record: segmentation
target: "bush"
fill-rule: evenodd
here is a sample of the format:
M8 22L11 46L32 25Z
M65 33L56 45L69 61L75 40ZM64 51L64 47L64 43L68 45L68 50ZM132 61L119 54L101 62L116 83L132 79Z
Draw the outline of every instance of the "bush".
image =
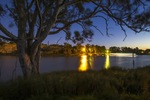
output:
M25 80L21 79L17 80L14 82L9 82L4 84L0 84L0 100L128 100L126 99L133 100L146 100L150 99L150 98L147 97L150 95L150 74L147 70L150 68L143 68L131 70L125 70L117 68L113 68L108 70L92 71L83 72L73 71L55 72L38 76L35 76Z

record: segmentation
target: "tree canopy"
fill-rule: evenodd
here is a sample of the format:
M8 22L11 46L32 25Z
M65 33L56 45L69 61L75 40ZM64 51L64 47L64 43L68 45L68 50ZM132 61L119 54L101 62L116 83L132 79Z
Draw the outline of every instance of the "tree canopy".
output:
M64 31L66 34L66 39L70 39L76 42L77 40L83 42L84 39L90 40L93 34L94 34L92 28L96 28L99 32L103 34L100 29L99 27L95 26L91 19L94 18L99 18L104 20L106 24L106 34L109 35L108 26L108 22L110 18L112 20L119 25L121 29L125 32L124 26L126 26L137 33L138 32L145 31L149 31L150 19L150 12L148 3L150 2L149 0L95 0L22 0L20 1L14 0L8 2L12 3L10 4L5 4L7 5L0 4L0 11L1 19L8 15L15 21L10 23L12 26L12 23L16 25L19 31L20 25L19 20L23 19L24 21L24 27L26 27L24 35L25 35L26 39L30 39L34 40L34 44L37 44L45 39L47 35L50 35L59 33L60 31ZM13 34L3 27L2 23L0 23L0 29L7 37L2 36L0 37L15 41L17 40L17 34ZM82 30L83 31L77 31L73 32L71 30L73 24L75 24L81 26ZM18 37L20 33L18 31ZM71 33L75 34L71 36Z

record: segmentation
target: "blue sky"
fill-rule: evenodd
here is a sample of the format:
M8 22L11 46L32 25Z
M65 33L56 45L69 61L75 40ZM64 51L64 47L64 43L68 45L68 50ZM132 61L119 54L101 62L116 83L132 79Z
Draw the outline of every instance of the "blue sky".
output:
M105 33L105 23L103 21L96 19L94 20L94 24L98 26L98 28L105 34L103 35L100 33L95 29L93 29L94 31L94 35L91 43L86 41L85 40L84 45L88 43L89 44L94 44L102 46L103 45L107 47L105 48L108 48L112 46L116 46L120 47L124 46L131 47L133 48L138 47L142 49L149 49L150 47L150 33L146 32L142 32L137 34L135 33L131 30L127 28L126 27L127 37L124 42L123 39L125 38L125 34L124 33L120 28L120 27L116 25L111 21L110 20L109 27L109 33L111 34L113 34L108 37ZM43 42L44 43L48 43L48 40L50 44L54 44L62 37L60 41L59 40L59 44L64 44L64 42L67 42L73 45L74 45L72 41L66 41L65 38L65 33L61 32L55 35L51 35L46 38ZM17 29L15 27L9 28L8 25L11 21L9 18L3 18L5 19L0 19L1 23L3 23L3 24L10 32L17 33ZM72 30L80 30L80 28L79 26L73 25L72 28ZM1 31L0 34L2 34Z
M104 34L105 35L102 35L96 31L95 32L93 37L92 42L89 42L85 41L84 44L88 43L89 44L103 45L107 47L108 49L111 46L116 46L120 47L124 46L131 47L133 48L138 47L142 49L146 49L150 48L150 33L146 32L148 33L144 32L136 34L130 30L127 30L127 37L124 41L122 40L126 37L125 36L124 32L118 29L119 30L113 29L115 30L111 29L113 35L108 37L108 36ZM65 34L61 32L59 33L58 34L49 36L45 39L44 43L47 43L49 41L50 44L56 43L60 38L61 37L62 37L60 41L59 40L59 44L63 44L65 42L69 42L67 43L74 44L70 41L66 41L65 38Z
M105 34L103 35L100 33L95 29L93 29L94 31L94 35L92 40L93 41L89 43L90 42L85 41L84 45L88 43L88 44L94 44L102 46L103 45L107 47L105 48L109 48L111 46L116 46L120 47L124 46L131 47L133 48L138 47L142 49L150 49L150 33L146 32L144 32L136 34L133 31L126 28L127 36L127 37L124 42L123 39L125 38L125 34L124 33L120 28L120 27L116 25L113 21L110 20L109 23L109 33L111 34L113 34L108 37L105 33L105 22L99 19L93 19L94 25L95 25ZM46 38L43 42L44 43L48 43L48 40L50 44L54 44L55 43L62 37L60 41L59 40L59 44L64 44L64 42L69 42L67 43L73 44L73 42L71 41L66 41L65 38L65 33L61 32L55 35L51 35ZM17 33L17 29L15 27L9 28L8 25L11 21L8 17L4 18L0 18L0 22L11 32L15 33L15 34ZM80 27L76 26L78 25L73 25L72 27L72 31L75 30L80 30ZM0 34L2 34L1 31ZM4 1L6 0L2 0Z
M105 34L103 35L96 30L95 28L94 31L94 35L92 41L93 42L89 42L85 41L84 44L84 45L88 43L89 44L94 44L102 46L103 45L107 47L105 48L108 48L112 46L116 46L120 47L125 46L135 48L135 47L139 47L141 49L149 49L150 47L150 33L146 32L136 33L131 30L127 28L126 27L127 36L125 40L124 41L125 36L124 32L120 29L121 28L114 23L115 22L110 21L109 26L109 33L111 34L113 34L108 37L105 33L105 23L103 21L96 19L94 21L95 25L97 25L100 30L101 28L101 31ZM59 44L63 44L65 42L69 42L67 43L74 44L70 41L66 41L65 38L65 33L61 32L55 35L48 36L45 40L44 43L47 43L49 41L50 44L56 43L60 38L61 37L62 37L60 41L59 40ZM72 28L74 30L80 30L80 28L79 27L74 25Z

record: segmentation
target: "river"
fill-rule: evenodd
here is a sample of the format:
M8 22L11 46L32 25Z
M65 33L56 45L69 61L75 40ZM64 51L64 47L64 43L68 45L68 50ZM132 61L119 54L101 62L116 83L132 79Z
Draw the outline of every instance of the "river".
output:
M116 54L109 54L105 56L92 56L82 55L79 57L74 56L72 57L42 57L40 63L40 72L43 73L51 72L56 71L63 71L76 70L80 71L95 70L99 70L103 68L108 69L111 67L116 66L120 66L126 69L141 67L148 65L150 65L150 55L135 55L133 59L132 54L128 53L129 54L114 53ZM13 56L0 56L0 81L6 81L15 78L19 76L22 76L22 73L19 62L17 57ZM134 65L133 63L134 60Z

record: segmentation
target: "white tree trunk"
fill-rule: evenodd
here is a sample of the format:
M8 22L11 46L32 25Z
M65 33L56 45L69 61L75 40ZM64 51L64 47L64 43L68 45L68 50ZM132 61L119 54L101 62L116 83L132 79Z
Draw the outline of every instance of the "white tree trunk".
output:
M23 74L24 77L26 77L24 78L29 77L33 75L39 74L39 68L40 54L40 46L34 49L38 49L34 51L36 52L30 52L30 54L28 50L31 50L25 46L21 43L18 43L17 46L18 51L18 55L21 67Z

